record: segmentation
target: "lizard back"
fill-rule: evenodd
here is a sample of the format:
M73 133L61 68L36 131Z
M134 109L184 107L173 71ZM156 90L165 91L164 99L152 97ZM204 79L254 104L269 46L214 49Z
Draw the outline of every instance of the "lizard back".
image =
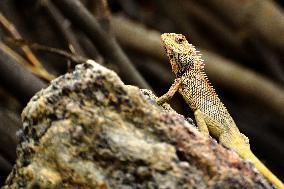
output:
M185 100L192 110L196 110L199 109L204 115L207 125L212 128L213 133L212 133L215 137L219 137L223 130L226 129L226 130L237 129L237 128L233 119L228 112L226 108L221 101L213 88L209 82L205 74L202 70L197 72L197 71L188 70L182 75L183 81L179 90Z

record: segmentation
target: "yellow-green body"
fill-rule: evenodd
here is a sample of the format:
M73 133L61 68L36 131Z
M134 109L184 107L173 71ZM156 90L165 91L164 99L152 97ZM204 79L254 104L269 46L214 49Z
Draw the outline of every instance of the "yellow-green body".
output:
M172 70L176 76L175 81L167 93L160 97L157 101L158 104L162 104L167 101L178 91L183 97L194 113L199 130L206 136L212 135L219 140L220 143L236 152L243 158L252 161L258 170L272 183L279 189L284 189L283 183L259 161L257 157L251 152L248 138L240 132L234 121L223 104L220 100L214 89L209 82L204 71L204 65L203 61L193 45L189 44L185 37L181 34L169 33L164 33L161 37L172 67Z

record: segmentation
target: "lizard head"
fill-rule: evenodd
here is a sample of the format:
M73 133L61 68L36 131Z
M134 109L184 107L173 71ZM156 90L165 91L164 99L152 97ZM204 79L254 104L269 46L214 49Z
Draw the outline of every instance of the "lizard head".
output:
M202 63L202 61L196 51L196 50L193 45L189 44L184 35L180 34L170 33L165 33L161 35L161 39L166 51L168 57L169 57L172 68L173 73L177 76L181 76L185 71L192 67L197 67L194 65L197 61L198 62Z

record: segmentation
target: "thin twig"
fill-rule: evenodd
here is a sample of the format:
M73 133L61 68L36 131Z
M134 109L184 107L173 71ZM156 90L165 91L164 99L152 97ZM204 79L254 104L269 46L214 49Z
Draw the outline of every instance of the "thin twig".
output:
M0 22L9 32L13 37L13 38L21 40L22 38L22 36L20 34L11 22L3 16L1 12L0 14ZM35 66L37 66L41 64L37 58L34 55L30 49L26 46L22 46L22 49L31 63L32 64Z
M80 56L85 56L85 54L78 41L75 35L74 36L74 31L72 31L71 24L68 19L65 19L64 17L58 9L54 5L50 0L42 0L41 3L42 7L49 13L49 15L53 20L57 27L60 31L68 43L70 50L75 54L82 55Z
M38 69L38 67L36 67L30 64L20 55L5 44L2 42L0 42L0 49L8 55L12 57L13 57L14 60L25 67L28 70L34 74L48 81L50 81L56 77L52 75L47 72L43 69Z
M26 45L22 46L22 49L25 54L27 58L37 71L35 72L40 73L41 77L49 81L56 77L51 74L43 67L41 63L36 57L33 53ZM17 30L12 23L10 23L8 19L6 19L0 12L0 22L9 32L12 36L14 38L20 40L22 40L22 36L20 34Z
M85 54L86 52L86 57L87 57L96 61L97 62L101 63L99 64L104 64L105 62L104 58L102 56L98 51L97 49L89 38L86 34L82 32L78 32L77 35L81 45L84 50Z
M28 46L28 47L33 49L47 52L59 55L72 61L78 64L83 63L87 61L87 58L84 57L79 55L69 53L63 50L55 48L42 45L35 43L29 43L25 41L21 40L19 40L7 39L7 41L15 44L19 46L24 46L22 45Z
M83 5L80 1L74 0L62 0L58 1L53 1L70 19L73 23L79 26L90 38L96 45L98 49L109 61L113 63L117 63L120 68L120 73L121 77L130 83L135 84L143 88L151 88L141 75L136 69L128 58L123 51L116 41L114 37L106 33L100 26L96 19Z
M108 3L107 0L93 0L93 13L99 22L102 27L106 32L110 32L110 19L111 15L110 11L108 7Z
M15 95L21 102L25 103L38 91L46 86L46 83L45 83L25 69L13 58L8 54L1 48L0 49L0 71L1 69L0 79L1 85L5 86L5 87L10 93Z

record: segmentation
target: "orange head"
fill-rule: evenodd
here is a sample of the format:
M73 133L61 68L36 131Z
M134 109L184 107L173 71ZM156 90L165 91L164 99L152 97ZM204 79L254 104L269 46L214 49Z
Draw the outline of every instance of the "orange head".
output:
M161 35L161 39L166 51L168 58L169 56L171 67L172 65L172 70L175 75L180 76L187 70L191 68L197 66L193 64L199 63L203 63L200 57L197 53L196 50L193 45L189 44L184 35L180 34L170 33L165 33Z

